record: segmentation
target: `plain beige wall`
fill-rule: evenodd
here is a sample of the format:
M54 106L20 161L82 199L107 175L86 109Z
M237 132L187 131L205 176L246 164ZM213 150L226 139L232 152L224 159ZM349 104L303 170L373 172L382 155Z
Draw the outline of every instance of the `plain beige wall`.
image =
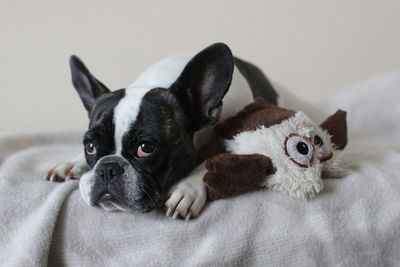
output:
M270 78L285 85L297 94L316 100L329 92L386 71L400 69L400 1L346 0L327 1L319 0L285 1L281 0L261 1L219 1L215 0L185 1L102 1L95 0L43 1L0 0L0 132L77 129L84 129L87 124L86 114L71 84L67 62L70 55L74 53L80 56L99 79L113 89L124 87L134 80L145 67L159 59L181 51L197 50L217 41L223 41L230 45L235 54L260 66Z

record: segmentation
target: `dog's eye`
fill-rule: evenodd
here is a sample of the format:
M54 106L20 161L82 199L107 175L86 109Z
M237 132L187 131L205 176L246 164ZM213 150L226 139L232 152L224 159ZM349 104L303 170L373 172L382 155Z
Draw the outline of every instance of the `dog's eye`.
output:
M156 149L156 144L152 142L148 141L145 142L141 143L140 143L137 149L137 156L140 157L147 157L153 154Z
M95 145L92 143L87 143L85 146L86 153L89 155L93 155L92 156L97 154L97 151Z
M297 164L302 167L308 167L310 164L313 157L314 149L313 145L311 144L310 140L307 139L300 136L296 134L291 134L286 138L285 143L285 149L286 153L290 158L291 160Z

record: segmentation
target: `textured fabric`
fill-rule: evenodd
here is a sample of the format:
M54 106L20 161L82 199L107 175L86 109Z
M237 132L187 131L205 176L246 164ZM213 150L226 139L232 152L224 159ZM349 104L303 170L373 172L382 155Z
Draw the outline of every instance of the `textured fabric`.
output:
M261 189L235 197L210 202L198 218L188 222L168 218L160 211L145 214L116 212L110 213L86 205L81 198L76 180L63 183L51 183L43 180L42 176L48 168L58 161L70 158L82 150L80 133L70 134L52 134L6 135L0 136L0 266L11 266L120 266L143 265L150 266L183 266L194 265L211 266L246 265L295 266L391 266L400 264L400 140L400 73L392 73L364 83L335 94L321 104L328 114L339 108L348 111L349 142L343 154L351 171L345 178L324 180L325 190L310 202L291 198L285 194Z

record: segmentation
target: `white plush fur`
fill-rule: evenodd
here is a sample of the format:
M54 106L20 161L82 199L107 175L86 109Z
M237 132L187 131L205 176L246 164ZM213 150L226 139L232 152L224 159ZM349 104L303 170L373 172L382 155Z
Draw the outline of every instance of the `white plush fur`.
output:
M285 140L291 134L297 134L308 139L312 140L317 133L321 136L326 144L332 148L326 133L322 133L321 129L302 112L297 112L294 116L281 122L282 123L269 127L261 126L254 131L246 131L238 134L231 140L225 142L227 150L234 154L252 154L256 153L264 155L271 158L276 172L265 179L260 185L265 186L274 190L285 192L294 197L305 199L313 198L317 194L322 191L323 185L321 177L321 173L326 165L326 171L340 170L340 165L335 164L333 158L325 163L319 161L320 154L320 150L319 146L314 145L314 150L308 167L302 167L295 163L285 152Z

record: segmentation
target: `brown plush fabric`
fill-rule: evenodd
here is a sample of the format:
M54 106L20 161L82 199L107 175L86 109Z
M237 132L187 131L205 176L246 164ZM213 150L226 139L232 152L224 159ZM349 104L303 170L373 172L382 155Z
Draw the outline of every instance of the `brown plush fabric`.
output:
M326 156L321 158L320 161L320 162L324 162L331 159L333 157L333 153L331 152Z
M207 187L207 195L209 200L214 200L231 196L240 193L256 186L267 175L275 173L275 169L273 167L271 159L263 155L257 154L246 155L224 154L219 154L207 161L206 166L208 171L204 177L204 181Z
M282 121L291 117L295 115L295 111L282 108L272 104L265 102L262 98L257 97L254 102L248 105L241 111L235 116L230 118L216 126L215 130L218 135L226 139L232 139L234 135L235 135L241 132L255 130L260 126L263 125L266 127L281 123Z
M328 131L328 133L332 136L331 138L331 142L335 145L337 149L343 150L347 144L348 141L347 136L347 124L346 117L347 113L346 112L342 110L338 110L338 111L326 119L320 126L322 128Z

